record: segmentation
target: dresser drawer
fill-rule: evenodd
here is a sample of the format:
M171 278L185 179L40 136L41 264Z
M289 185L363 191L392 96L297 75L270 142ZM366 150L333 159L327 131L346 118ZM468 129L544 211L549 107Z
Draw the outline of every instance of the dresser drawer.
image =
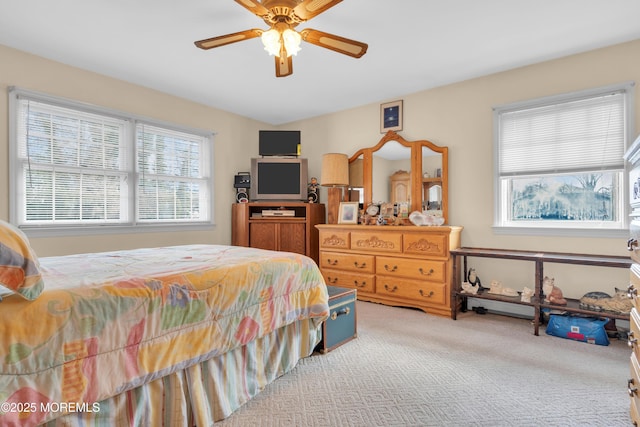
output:
M445 257L448 256L448 236L444 234L407 234L403 236L403 252L406 254L429 256Z
M630 272L630 283L628 289L628 295L632 298L634 305L636 309L640 309L640 264L635 263L631 265Z
M351 249L377 252L394 253L402 253L402 233L393 233L383 232L379 233L373 232L351 232Z
M629 228L630 237L628 247L630 251L630 255L632 259L636 262L640 262L640 219L635 218L631 222Z
M640 367L636 354L632 352L630 359L630 376L627 383L628 389L628 395L630 396L632 403L631 407L636 408L640 407Z
M325 279L327 286L346 287L360 291L372 293L375 292L375 276L371 274L358 274L345 272L337 270L326 269L322 268L321 271Z
M632 425L636 426L640 426L640 411L639 413L638 408L636 405L636 401L635 399L631 399L630 412L630 416L632 421Z
M320 268L337 269L347 271L354 271L364 273L374 273L375 269L375 259L374 255L353 254L332 252L321 252L320 257Z
M628 334L628 345L636 355L637 357L640 356L640 315L636 308L633 308L630 313L630 320L629 322L630 330Z
M350 241L350 231L326 230L319 230L319 237L320 249L349 249Z
M381 295L408 298L415 300L419 300L423 303L442 304L446 304L446 285L443 283L438 283L414 280L410 280L385 276L377 276L376 294Z
M398 258L390 257L378 256L376 260L376 274L398 276L410 278L421 279L438 282L444 282L445 278L445 261L438 261L419 259Z

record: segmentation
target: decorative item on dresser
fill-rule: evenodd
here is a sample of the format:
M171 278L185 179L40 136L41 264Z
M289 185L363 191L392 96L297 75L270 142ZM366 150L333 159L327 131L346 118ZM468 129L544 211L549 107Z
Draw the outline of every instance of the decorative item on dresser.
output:
M433 227L404 226L398 227L386 226L346 225L316 225L319 230L320 252L320 267L327 285L357 289L357 299L397 306L415 307L429 313L451 317L453 308L451 300L452 265L449 250L460 247L460 235L462 228L453 226Z
M631 209L630 236L627 242L627 247L633 262L630 268L630 284L628 290L628 295L634 301L630 316L630 331L628 337L628 344L632 351L630 359L630 377L628 381L628 393L630 397L630 414L634 425L640 425L640 345L637 340L640 336L640 303L638 299L638 289L640 289L640 199L640 135L626 152L624 157L631 165L628 184Z

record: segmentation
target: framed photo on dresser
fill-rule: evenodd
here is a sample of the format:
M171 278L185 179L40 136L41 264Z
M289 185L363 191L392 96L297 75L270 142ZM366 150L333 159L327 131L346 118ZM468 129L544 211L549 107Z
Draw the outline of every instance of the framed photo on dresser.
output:
M339 207L338 224L358 224L358 214L359 202L341 202Z

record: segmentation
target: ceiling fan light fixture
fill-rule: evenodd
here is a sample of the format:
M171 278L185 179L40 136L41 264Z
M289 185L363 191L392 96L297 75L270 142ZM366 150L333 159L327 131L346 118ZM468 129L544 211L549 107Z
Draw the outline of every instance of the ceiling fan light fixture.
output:
M272 28L269 30L262 33L261 38L265 50L271 55L277 56L280 54L281 44L281 36L278 30Z
M301 35L293 29L287 29L283 31L282 37L284 44L284 46L287 52L287 56L296 55L301 49L300 45L301 43Z
M270 55L279 56L281 55L282 47L286 50L286 56L288 57L296 54L301 50L300 46L302 39L301 35L293 29L288 28L281 32L277 28L273 28L262 33L261 38L265 49Z

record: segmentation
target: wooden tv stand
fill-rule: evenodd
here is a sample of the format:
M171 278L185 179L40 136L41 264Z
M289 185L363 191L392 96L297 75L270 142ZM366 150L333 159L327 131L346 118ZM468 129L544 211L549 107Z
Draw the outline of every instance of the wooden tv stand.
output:
M587 266L622 268L629 268L633 262L627 257L600 255L531 251L500 249L476 248L464 247L450 250L452 259L454 282L452 288L452 295L453 305L452 318L456 320L457 308L466 311L466 299L470 298L491 300L514 304L526 305L534 308L534 334L538 336L542 309L559 310L568 312L607 317L618 319L629 320L629 314L617 314L609 312L598 312L579 308L579 300L567 298L568 302L566 306L554 305L544 301L542 287L544 276L544 263L577 264ZM531 261L535 266L535 293L530 302L522 302L519 297L511 297L492 294L485 292L474 294L463 293L461 286L463 279L467 272L467 257L479 257ZM463 266L459 266L461 259Z
M325 223L325 208L324 204L297 202L252 202L250 203L236 203L232 205L232 245L299 253L308 256L318 263L319 244L318 237L318 231L314 225ZM263 211L277 211L271 216L263 215Z

